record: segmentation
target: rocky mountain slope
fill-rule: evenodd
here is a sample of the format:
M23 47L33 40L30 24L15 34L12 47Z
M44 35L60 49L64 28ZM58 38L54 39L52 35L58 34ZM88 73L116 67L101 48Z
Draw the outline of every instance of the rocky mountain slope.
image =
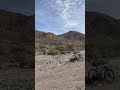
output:
M36 31L35 34L35 45L36 43L35 48L36 52L40 54L56 54L63 53L63 54L67 52L80 50L83 49L84 49L84 42L85 38L84 34L78 33L80 32L70 31L61 35L56 35L52 33L47 33L39 31Z
M95 12L86 12L86 51L87 55L89 55L99 53L102 55L106 56L105 57L109 56L113 56L118 54L119 52L120 54L120 39L119 41L120 35L120 24L119 20L112 17L103 13Z
M65 33L59 36L62 36L67 39L73 41L79 41L80 43L84 43L85 41L85 35L79 32L75 31L70 31L66 33Z
M0 58L1 62L23 62L28 64L28 63L32 61L33 62L34 62L32 56L33 54L34 56L34 30L35 32L34 27L34 16L26 16L22 14L12 12L1 10L0 11ZM28 61L29 59L29 62Z

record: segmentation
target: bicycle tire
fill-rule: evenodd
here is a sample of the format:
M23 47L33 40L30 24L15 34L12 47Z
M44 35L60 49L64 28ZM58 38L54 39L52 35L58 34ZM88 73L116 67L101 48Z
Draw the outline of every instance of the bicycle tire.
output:
M91 81L95 81L94 80L97 74L97 70L95 69L90 69L88 73L88 77Z
M111 69L107 69L104 74L104 76L106 80L108 83L112 83L115 79L114 71ZM112 76L112 77L111 78L111 76Z

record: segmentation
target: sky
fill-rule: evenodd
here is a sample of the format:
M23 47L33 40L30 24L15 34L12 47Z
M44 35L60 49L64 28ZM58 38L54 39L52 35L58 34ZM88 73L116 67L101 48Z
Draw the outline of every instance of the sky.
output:
M35 12L35 0L0 0L0 9L1 9L14 12L20 13L28 15L33 15Z
M28 15L33 15L35 10L35 29L38 30L47 32L51 32L57 34L61 34L66 32L70 30L74 30L79 31L83 33L85 33L85 22L84 18L85 14L85 1L83 0L0 0L0 9L6 10L14 12L16 12Z
M85 1L83 0L35 0L35 29L40 31L51 32L55 34L61 34L72 30L81 32L81 33L85 33Z
M70 30L74 30L79 31L83 33L85 33L85 7L86 9L86 10L102 12L106 13L116 18L120 19L120 10L119 12L120 4L120 0L85 0L0 0L0 9L8 10L11 11L21 13L28 15L33 15L35 10L35 29L37 30L49 32L52 32L56 34L61 34Z
M86 8L85 6L86 10L93 11L102 12L114 17L120 19L120 9L119 11L120 7L120 0L86 0L86 4L85 2L86 6Z

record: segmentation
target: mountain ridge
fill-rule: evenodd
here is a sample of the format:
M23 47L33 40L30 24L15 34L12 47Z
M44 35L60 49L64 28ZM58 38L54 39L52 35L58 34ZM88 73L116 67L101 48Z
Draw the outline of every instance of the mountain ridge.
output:
M84 34L82 34L79 32L73 31L69 31L69 32L58 35L52 34L54 33L49 32L45 33L47 32L37 31L36 32L36 36L35 34L36 38L35 43L36 43L37 51L41 51L39 47L38 49L38 46L44 47L43 46L46 48L44 49L49 48L48 51L49 53L50 49L54 51L55 50L62 51L66 52L64 51L70 51L74 50L73 51L78 49L79 50L84 48L84 43L85 38ZM77 34L76 38L77 37L78 38L79 38L83 37L84 39L84 40L81 40L81 41L75 38L76 37L74 35L71 34ZM71 39L71 35L72 36L74 36L74 37L72 37L74 39ZM69 49L66 47L70 47ZM64 48L66 50L63 50ZM60 50L61 48L62 50Z
M100 57L104 56L107 57L115 56L119 54L120 54L120 47L119 49L120 41L119 42L120 34L120 24L119 19L117 19L104 13L98 12L88 11L90 12L86 12L86 22L85 20L86 24L86 51L87 55L95 57L93 56L95 55L99 55L97 56L101 55ZM97 54L98 53L100 54Z
M34 41L35 41L34 38L35 37L34 32L35 34L34 25L34 16L27 16L23 14L11 12L3 10L0 10L0 32L1 30L0 35L0 57L1 63L6 62L16 62L14 63L18 62L23 64L23 66L25 65L29 65L34 67L34 63L33 65L34 60L33 55L35 54L34 49L35 44Z

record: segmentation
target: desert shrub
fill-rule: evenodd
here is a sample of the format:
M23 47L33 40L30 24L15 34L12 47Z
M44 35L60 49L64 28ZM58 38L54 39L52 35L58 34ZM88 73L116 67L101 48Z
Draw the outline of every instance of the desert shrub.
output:
M68 45L67 45L66 49L67 47L67 51L73 51L74 49L74 45L70 45L72 44Z
M56 50L63 51L67 50L66 49L65 46L61 45L57 45L55 46Z
M46 52L42 52L44 56L46 53Z
M45 48L42 48L41 51L43 55L45 55L47 51L46 50Z
M60 53L62 54L66 54L66 51L61 51Z
M13 63L18 62L19 63L19 67L22 68L26 66L32 67L31 68L35 66L34 63L34 58L33 60L34 55L34 51L30 50L26 50L23 48L15 48L11 50L11 53L13 53L13 58L12 56L11 62L15 62Z
M40 45L39 48L41 49L42 48L46 48L46 46L44 45Z
M70 51L66 51L66 53L70 53Z
M56 50L50 50L48 54L49 55L56 55L60 54L60 52Z

